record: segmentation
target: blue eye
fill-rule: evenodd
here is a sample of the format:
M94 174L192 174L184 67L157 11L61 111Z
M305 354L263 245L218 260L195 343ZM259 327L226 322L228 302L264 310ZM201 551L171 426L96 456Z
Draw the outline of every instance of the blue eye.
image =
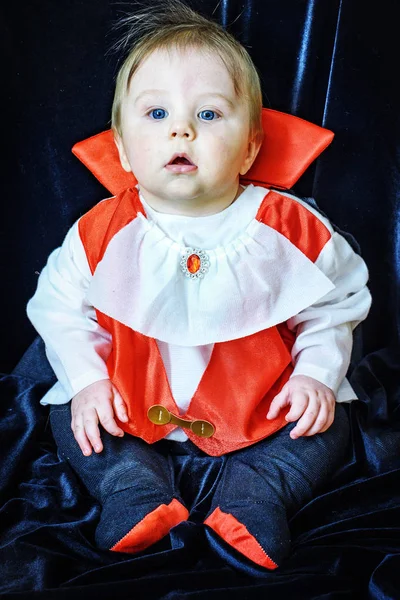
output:
M209 121L213 120L218 117L217 113L214 112L214 111L208 109L201 111L198 115L198 116L200 119Z
M152 118L158 120L163 119L167 116L167 112L163 109L161 108L158 108L154 109L149 113Z

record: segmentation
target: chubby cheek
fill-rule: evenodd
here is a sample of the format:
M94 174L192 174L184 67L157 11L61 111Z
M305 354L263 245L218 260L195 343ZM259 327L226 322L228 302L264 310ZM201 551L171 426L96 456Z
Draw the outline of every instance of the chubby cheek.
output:
M152 162L154 159L154 148L151 147L149 143L147 143L143 140L136 140L134 144L130 146L128 158L129 158L129 162L133 172L138 179L144 176L151 171Z
M221 177L226 177L230 175L232 179L238 175L240 167L242 163L244 153L241 140L231 140L227 142L226 138L221 136L222 137L215 138L212 147L212 152L208 147L208 164L210 171L219 173Z

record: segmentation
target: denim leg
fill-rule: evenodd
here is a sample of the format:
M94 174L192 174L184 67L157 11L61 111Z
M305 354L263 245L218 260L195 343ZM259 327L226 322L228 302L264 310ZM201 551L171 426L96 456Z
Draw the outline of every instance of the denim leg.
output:
M270 569L276 568L290 552L290 533L287 520L312 498L320 487L328 482L330 477L339 466L345 455L349 438L349 426L347 414L343 406L337 403L334 423L326 432L309 437L302 437L292 441L289 435L295 424L291 424L271 436L254 445L229 455L223 476L215 494L210 514L206 520L207 532L214 548L227 559L239 566L238 552L246 556L255 563ZM237 551L232 554L230 550L232 546ZM226 543L220 543L221 537Z
M102 430L101 435L104 448L101 453L84 456L75 439L71 427L71 409L69 404L51 407L50 418L53 434L58 447L59 455L69 463L91 495L97 499L102 507L100 519L96 532L96 542L100 548L113 548L141 522L140 538L138 542L138 528L125 544L117 546L117 550L131 552L142 549L154 541L155 530L165 535L172 526L184 518L187 513L174 486L173 467L170 459L162 451L158 451L158 444L150 445L138 438L127 434L122 438L113 436Z

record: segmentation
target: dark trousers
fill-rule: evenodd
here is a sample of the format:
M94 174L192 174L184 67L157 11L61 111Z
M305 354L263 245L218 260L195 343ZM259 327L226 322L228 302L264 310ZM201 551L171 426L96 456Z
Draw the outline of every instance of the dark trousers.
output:
M290 550L290 534L288 524L290 517L311 499L322 485L326 484L343 459L349 441L349 425L346 411L340 404L336 405L335 421L325 433L292 440L288 434L295 424L290 424L273 435L247 448L219 457L208 456L189 441L182 443L164 440L151 445L127 434L122 438L112 436L105 431L101 432L104 448L102 453L84 457L70 428L71 419L70 404L51 407L51 425L61 458L69 462L88 490L101 503L102 511L96 534L96 541L101 548L112 548L139 524L145 523L149 515L157 515L158 508L163 505L163 523L170 505L184 507L189 520L206 522L206 532L213 548L227 560L238 566L243 555L255 563L271 569L279 565ZM154 520L148 528L154 530Z

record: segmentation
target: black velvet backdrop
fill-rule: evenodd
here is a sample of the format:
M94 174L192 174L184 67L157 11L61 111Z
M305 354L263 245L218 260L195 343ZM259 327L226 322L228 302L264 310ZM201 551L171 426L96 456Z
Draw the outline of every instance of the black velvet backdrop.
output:
M111 24L132 4L102 0L21 0L1 7L3 149L2 168L3 193L1 225L1 313L5 316L0 361L0 457L0 597L5 598L109 598L116 594L121 598L305 598L400 598L400 475L398 314L400 266L399 255L399 69L398 28L400 8L397 0L245 0L187 0L190 5L207 15L213 14L247 46L262 77L265 106L289 112L335 131L335 140L295 186L296 193L314 197L334 223L356 236L369 269L373 304L369 318L363 325L363 358L351 375L361 400L351 406L354 450L329 488L293 519L294 554L283 569L260 580L236 574L210 555L200 527L179 526L169 548L159 548L132 559L98 552L92 543L98 508L57 458L47 426L47 412L38 402L51 380L37 339L15 371L9 375L36 335L25 315L25 304L36 288L37 275L51 250L59 245L73 221L108 193L69 151L74 143L108 127L114 75L118 57L107 52L112 43Z

